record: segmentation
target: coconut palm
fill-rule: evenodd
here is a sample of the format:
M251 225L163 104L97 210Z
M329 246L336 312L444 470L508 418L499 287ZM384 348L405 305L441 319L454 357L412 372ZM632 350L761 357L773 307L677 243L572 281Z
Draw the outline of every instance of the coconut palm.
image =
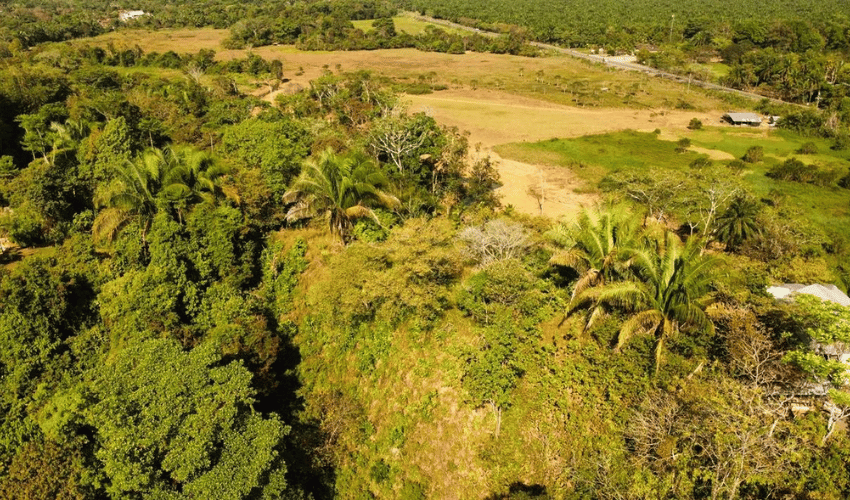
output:
M578 216L574 225L568 226L561 224L549 232L549 237L563 248L553 254L549 263L573 268L579 275L571 297L571 305L579 295L589 288L601 286L617 278L623 277L627 270L625 257L633 246L637 244L640 233L640 225L638 219L626 211L625 207L613 207L607 210L583 210ZM588 313L585 330L589 329L597 318L604 312L604 308L594 307Z
M327 149L318 158L306 161L301 173L283 197L284 203L294 203L285 216L288 222L309 218L325 217L331 233L339 237L345 242L350 236L353 219L365 217L377 218L370 207L377 206L392 208L399 206L399 200L385 191L388 184L385 176L363 155L340 156Z
M216 164L209 155L189 148L169 148L163 149L151 148L132 161L115 166L116 180L107 194L100 200L105 209L100 212L93 225L93 233L96 240L111 240L131 221L141 222L143 241L154 215L161 209L174 210L182 224L184 212L192 205L203 202L212 203L220 193L217 181L226 170Z
M573 301L569 313L583 308L603 306L620 308L632 315L621 327L617 347L618 351L632 336L639 334L653 334L656 339L655 355L657 372L662 360L665 342L685 327L709 330L714 329L700 302L709 290L712 273L715 269L717 261L701 253L701 245L692 241L684 245L673 232L667 232L663 237L649 240L643 249L630 251L629 266L633 274L633 278L623 281L609 283L584 290Z
M729 250L735 250L748 240L760 234L761 232L757 219L761 208L756 201L747 196L739 195L732 200L726 210L718 217L715 238L719 241L726 244Z

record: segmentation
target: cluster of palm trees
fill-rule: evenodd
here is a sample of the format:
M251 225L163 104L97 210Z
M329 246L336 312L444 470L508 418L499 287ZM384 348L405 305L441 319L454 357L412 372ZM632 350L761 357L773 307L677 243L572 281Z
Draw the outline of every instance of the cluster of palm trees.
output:
M93 225L93 234L96 241L111 242L129 223L138 222L141 228L143 242L155 215L164 210L168 211L182 223L185 214L198 204L213 204L224 195L220 182L228 170L207 153L190 148L169 147L164 149L150 148L131 161L113 167L113 180L96 201L101 209ZM363 155L355 153L343 155L327 150L321 154L305 162L300 173L284 196L284 202L292 205L285 216L288 223L304 219L325 218L331 233L345 242L350 240L353 223L357 218L370 217L378 222L372 207L398 208L399 200L387 192L388 180L373 162Z
M621 349L632 336L643 334L653 335L656 341L655 354L656 372L661 365L666 342L681 331L709 331L714 328L704 312L705 302L718 261L704 253L702 242L694 238L683 243L675 233L660 227L641 228L638 219L623 208L613 207L606 210L584 211L572 225L559 225L549 235L559 247L551 259L551 264L573 268L579 275L566 310L567 316L585 312L585 331L589 330L605 315L617 311L629 316L621 325L616 350Z
M102 208L94 222L92 230L96 241L112 241L130 222L140 222L143 242L154 216L161 210L167 210L174 214L181 223L186 213L195 205L201 203L213 204L222 194L220 180L228 170L207 153L186 147L170 147L162 149L152 148L139 155L135 160L114 166L114 179L96 201Z

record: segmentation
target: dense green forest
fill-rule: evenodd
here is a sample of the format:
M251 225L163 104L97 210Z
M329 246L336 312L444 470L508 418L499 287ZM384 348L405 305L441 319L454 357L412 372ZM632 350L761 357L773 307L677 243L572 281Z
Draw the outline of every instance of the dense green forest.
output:
M778 302L764 291L774 281L849 284L847 234L787 202L799 190L847 198L847 168L823 172L800 160L773 163L760 174L780 187L764 194L736 178L749 165L764 165L764 149L748 148L737 160L713 164L698 156L679 178L664 178L636 167L599 176L605 202L562 222L524 215L501 205L493 190L501 180L490 158L473 156L465 133L404 109L392 81L363 72L327 72L298 92L280 95L274 104L244 94L237 81L282 82L289 68L252 54L221 61L214 51L156 53L87 43L37 43L99 32L37 30L57 23L77 26L115 12L57 3L59 15L2 17L7 36L0 57L0 499L306 499L346 498L628 499L842 499L850 496L850 402L844 365L823 355L823 347L850 342L850 309L805 296ZM786 137L800 142L800 159L841 139L814 139L830 117L811 110L788 116ZM213 3L186 9L142 3L132 6L162 13L140 23L188 12L227 12L221 27L244 23L264 5L218 9ZM625 133L650 155L683 157L687 144L664 144L652 134ZM216 24L207 17L168 25ZM600 154L602 138L581 138ZM41 38L19 38L24 24ZM607 145L609 155L636 156ZM552 140L546 147L566 149L571 145ZM44 8L18 4L16 13ZM349 15L382 18L393 12Z
M817 103L820 108L843 109L849 106L845 100L850 79L846 66L850 45L850 10L846 2L767 1L631 2L609 1L571 1L566 9L562 2L542 1L526 2L486 1L408 0L400 3L405 8L468 25L504 33L513 32L538 41L580 48L601 48L610 54L637 52L639 61L656 68L721 83L735 88L755 91L763 95L797 103ZM728 71L720 75L713 74L706 64L719 61L728 66Z

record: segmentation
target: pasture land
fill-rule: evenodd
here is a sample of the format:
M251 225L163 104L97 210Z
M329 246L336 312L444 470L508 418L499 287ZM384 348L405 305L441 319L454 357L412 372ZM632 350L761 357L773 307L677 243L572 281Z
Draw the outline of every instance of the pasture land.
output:
M403 32L415 36L424 33L428 26L433 26L441 29L446 32L451 34L468 35L468 31L441 25L417 19L413 13L402 13L401 15L393 17L394 24L397 32ZM351 22L355 28L361 29L362 31L367 32L372 30L372 24L373 20L359 20Z
M587 173L566 171L554 157L529 156L528 150L522 152L526 159L519 158L516 144L492 150L496 145L615 132L628 129L643 131L662 130L663 136L694 135L694 148L706 148L709 155L722 155L724 147L741 156L740 147L730 144L716 149L708 131L703 141L686 129L689 119L697 117L707 125L720 125L721 110L731 107L729 103L699 89L636 72L621 71L559 55L534 58L481 53L455 55L404 49L369 51L301 51L292 46L268 46L249 49L255 55L283 61L285 77L291 81L279 93L306 86L325 71L370 71L403 84L421 82L443 86L448 90L422 95L410 95L405 98L409 111L427 113L441 123L469 132L471 145L481 144L480 155L491 154L500 164L502 202L524 212L552 216L567 214L596 201L594 178ZM227 30L201 29L177 29L173 30L122 30L95 38L76 42L106 46L111 43L116 49L139 46L146 51L193 53L201 49L215 49L220 60L245 57L249 50L223 50L220 43L229 35ZM405 15L395 19L397 29L410 32L425 29L426 23ZM253 85L240 79L240 86L273 102L275 96L264 82ZM649 151L631 150L632 156L645 156Z
M495 151L503 157L516 161L568 169L588 186L596 186L609 174L619 171L642 173L661 180L667 172L677 171L687 173L692 162L700 157L726 158L726 161L715 161L713 168L724 169L731 159L741 158L750 146L764 147L764 160L754 164L747 164L744 170L737 174L730 170L728 175L738 175L756 197L767 199L780 192L786 198L786 202L820 227L850 232L850 206L848 202L848 190L834 186L822 187L810 184L772 179L765 174L774 166L790 158L797 158L806 163L834 169L846 174L849 153L830 151L828 141L802 137L789 131L724 127L708 127L704 130L692 131L685 129L675 135L669 130L662 134L634 131L630 130L571 138L507 144L496 147ZM806 142L815 142L821 154L816 155L801 155L795 152ZM676 152L678 138L689 138L693 146L684 152Z
M608 108L708 110L725 109L729 105L700 89L636 72L616 70L559 54L552 54L538 58L482 53L455 55L420 51L413 49L397 49L373 51L300 51L292 46L267 46L244 50L224 50L220 44L228 35L228 30L204 29L165 29L161 30L120 30L93 38L69 42L106 46L110 44L117 49L140 47L145 51L194 53L202 49L216 49L218 59L223 60L244 57L249 51L268 59L278 59L284 62L285 77L303 85L319 76L327 69L345 71L366 70L407 83L423 80L454 88L489 89L548 102L584 108ZM407 16L399 16L397 26L401 31L422 29L429 24Z

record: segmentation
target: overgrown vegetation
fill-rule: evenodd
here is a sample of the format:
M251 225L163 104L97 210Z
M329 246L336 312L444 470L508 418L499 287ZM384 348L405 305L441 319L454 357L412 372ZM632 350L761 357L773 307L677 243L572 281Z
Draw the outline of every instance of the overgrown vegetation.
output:
M366 72L326 72L303 90L280 94L273 104L242 94L237 81L281 85L283 65L254 54L222 62L210 50L188 55L85 45L55 45L23 51L20 42L0 57L0 237L0 497L12 499L193 498L533 498L840 499L849 496L846 422L850 408L845 367L829 357L829 347L850 341L847 309L808 297L776 302L764 292L771 281L848 285L848 216L846 152L824 137L806 135L812 121L802 114L771 134L693 125L678 142L647 133L625 132L505 147L499 151L568 166L611 201L560 222L526 216L498 203L498 171L491 157L470 154L467 136L424 113L408 113L387 82ZM318 22L389 17L394 11L384 4L311 4L238 6L215 13L214 4L138 5L155 12L144 23L240 23L294 9L323 14ZM696 147L726 152L725 161L692 151ZM306 42L335 32L319 23ZM380 20L373 29L389 32L392 24ZM347 40L358 35L339 22Z

